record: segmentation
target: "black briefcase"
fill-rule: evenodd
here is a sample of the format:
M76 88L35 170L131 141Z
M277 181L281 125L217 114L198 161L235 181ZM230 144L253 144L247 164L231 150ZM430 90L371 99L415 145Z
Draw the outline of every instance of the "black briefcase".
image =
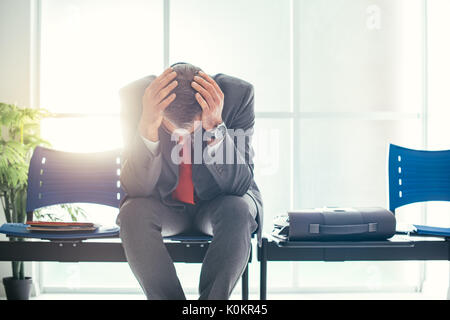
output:
M392 212L386 209L378 207L368 207L340 208L328 207L326 208L310 209L293 211L289 212L287 216L278 216L274 221L274 229L272 233L274 236L291 241L340 241L384 240L393 236L396 231L396 219Z

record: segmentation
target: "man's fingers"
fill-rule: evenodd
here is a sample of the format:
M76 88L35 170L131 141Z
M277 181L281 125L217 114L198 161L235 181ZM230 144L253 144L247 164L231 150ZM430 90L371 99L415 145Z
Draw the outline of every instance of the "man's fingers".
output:
M176 72L174 71L165 76L163 79L161 79L159 83L157 83L155 87L151 89L150 94L151 97L159 101L156 102L159 102L167 96L167 94L164 95L162 92L175 77L176 79ZM171 91L170 89L169 92Z
M209 106L209 107L213 107L216 103L214 98L211 94L210 91L207 90L198 83L195 81L193 82L192 82L191 86L200 93L202 97L206 100ZM211 88L210 89L211 91Z
M204 79L198 76L194 76L194 81L198 83L204 88L208 91L212 98L215 103L218 104L220 103L220 98L214 86L208 82ZM210 102L207 98L208 103L210 103Z
M163 72L157 79L160 80L167 76L169 74L174 71L172 67L170 67L165 70Z
M174 70L173 72L168 73L167 75L160 79L153 90L152 90L155 96L173 80L176 78L177 74Z
M173 72L173 68L170 67L165 70L164 71L161 75L155 78L148 87L149 90L153 89L159 85L162 79L163 79L172 72Z
M178 85L178 83L175 79L175 81L173 81L167 86L161 90L155 95L156 103L162 102L161 101L166 98L169 93Z
M200 93L196 93L195 96L198 102L203 110L204 111L210 110L209 109L209 108L208 104L201 95Z
M172 93L165 99L158 104L158 108L161 112L165 110L174 100L176 98L176 94L174 93Z
M159 92L161 90L165 87L175 78L177 74L176 73L172 68L168 68L158 77L153 81L148 89L150 92L151 96L156 96Z
M206 79L215 89L219 96L223 99L224 95L222 91L215 80L213 79L208 75L202 71L199 71L199 75Z

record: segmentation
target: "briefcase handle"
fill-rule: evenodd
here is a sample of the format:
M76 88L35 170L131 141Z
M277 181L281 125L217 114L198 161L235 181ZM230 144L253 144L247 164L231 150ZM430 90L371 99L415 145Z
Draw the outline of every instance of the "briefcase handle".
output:
M367 233L372 232L376 232L378 223L366 223L368 224L344 225L332 225L310 224L309 227L309 233L314 234L342 235L359 234Z

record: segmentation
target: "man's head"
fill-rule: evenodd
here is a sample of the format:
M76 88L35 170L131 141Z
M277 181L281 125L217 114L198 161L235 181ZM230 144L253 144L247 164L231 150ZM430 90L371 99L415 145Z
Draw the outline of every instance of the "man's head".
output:
M195 97L196 90L190 86L197 72L201 70L200 68L188 63L180 62L172 65L173 70L177 73L176 79L178 84L172 92L176 94L175 100L165 109L163 122L165 127L171 132L178 128L185 129L192 132L194 128L193 126L195 121L201 119L202 109Z

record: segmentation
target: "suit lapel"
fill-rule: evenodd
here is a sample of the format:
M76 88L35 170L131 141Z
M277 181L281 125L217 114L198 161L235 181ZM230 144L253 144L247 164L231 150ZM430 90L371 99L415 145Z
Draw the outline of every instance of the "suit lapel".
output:
M171 172L178 178L178 166L172 161L171 156L172 149L175 145L175 141L172 141L170 135L164 129L160 128L159 129L159 135L161 143L160 143L162 155L165 163L167 163L168 166Z
M178 167L171 159L171 151L176 142L170 140L170 135L163 129L159 127L159 134L161 151L163 159L162 160L162 169L158 187L160 195L164 202L168 202L165 204L173 204L171 200L171 194L175 188L178 180Z

